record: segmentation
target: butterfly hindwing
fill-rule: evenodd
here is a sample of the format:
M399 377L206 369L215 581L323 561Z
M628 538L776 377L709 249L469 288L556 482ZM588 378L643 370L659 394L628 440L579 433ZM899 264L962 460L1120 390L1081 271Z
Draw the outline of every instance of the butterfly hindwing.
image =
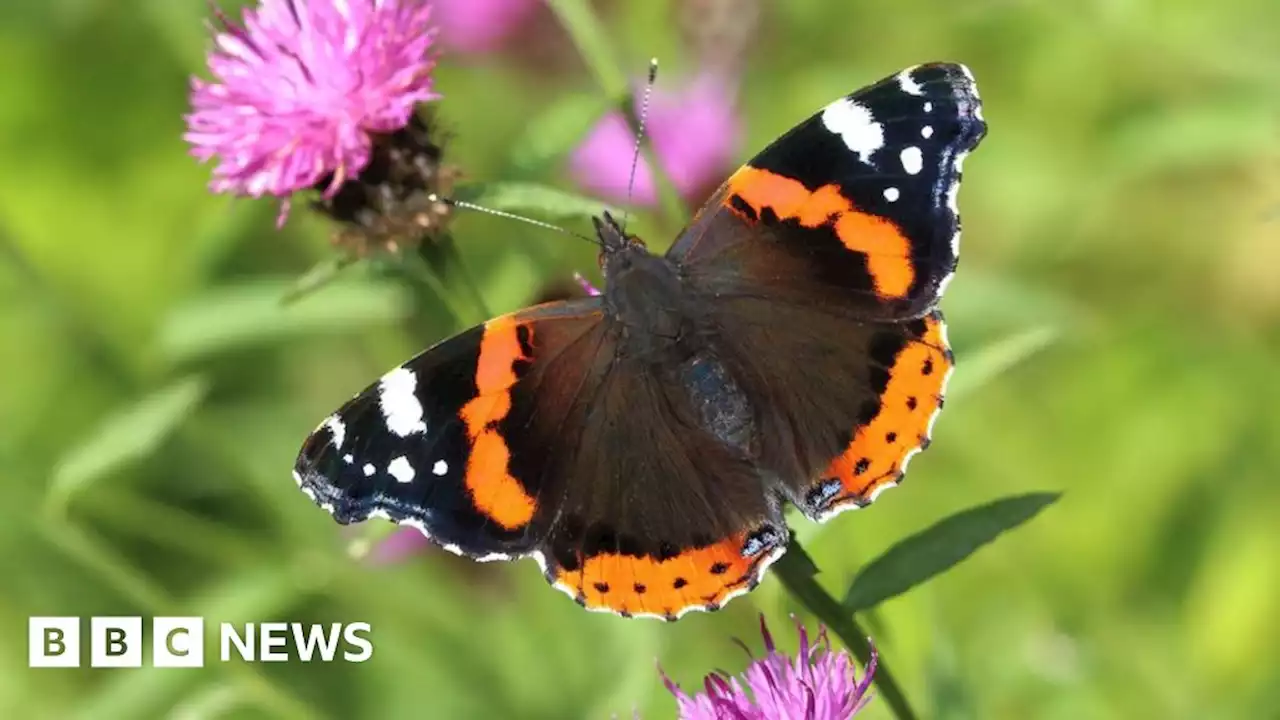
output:
M973 76L961 65L935 64L912 67L834 102L782 136L731 176L667 253L686 269L691 281L720 296L768 293L775 301L841 310L867 320L897 320L921 316L937 302L957 263L960 227L956 201L963 158L981 141L986 129Z
M555 475L565 483L559 502L561 513L545 548L547 578L589 609L672 619L691 609L715 609L732 597L755 586L767 566L782 553L787 537L777 497L767 491L743 444L754 429L745 399L712 358L695 356L682 363L656 364L625 355L618 357L607 376L581 404L582 419L569 424L575 431Z
M902 478L912 457L929 445L934 422L943 405L946 384L954 366L954 358L947 342L945 325L941 311L935 310L918 320L876 326L868 358L871 373L878 390L875 400L861 411L848 442L822 473L803 485L800 506L809 515L824 521L837 513L869 504L884 489L897 484Z

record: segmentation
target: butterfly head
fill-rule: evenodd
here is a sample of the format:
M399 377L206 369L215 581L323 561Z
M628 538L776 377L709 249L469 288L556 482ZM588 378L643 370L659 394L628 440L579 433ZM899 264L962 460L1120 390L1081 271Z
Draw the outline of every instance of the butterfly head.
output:
M604 265L607 257L611 254L637 247L641 250L645 248L644 242L634 235L628 235L625 230L612 215L606 211L599 217L592 217L593 223L601 249L601 264Z
M650 253L644 242L634 235L628 235L612 215L606 213L593 220L601 246L600 264L607 283L604 291L606 308L624 324L643 335L658 338L672 338L678 336L687 316L682 310L680 281L673 266L663 257Z

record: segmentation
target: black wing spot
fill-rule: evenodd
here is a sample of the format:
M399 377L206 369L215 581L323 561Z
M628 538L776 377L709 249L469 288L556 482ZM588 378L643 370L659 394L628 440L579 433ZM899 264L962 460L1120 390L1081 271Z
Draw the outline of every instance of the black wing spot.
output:
M730 198L730 206L739 213L753 223L758 222L759 218L757 211L738 194L733 194Z
M642 541L638 538L630 535L621 535L618 539L617 549L620 554L633 557L640 557L646 554L644 548Z
M719 575L724 574L729 568L729 564L721 562L717 562L711 566L710 570L712 574Z
M908 410L913 411L917 408L918 404L918 399L914 396L908 396L906 403Z
M682 588L688 584L687 580L682 577L677 577L673 583L673 588L678 590Z
M886 442L891 444L895 442L897 438L897 432L888 432L885 437Z
M583 542L583 552L585 556L592 557L605 552L611 553L619 551L619 538L616 528L600 523L589 528Z
M865 402L859 411L857 418L857 425L862 426L870 424L879 415L881 408L881 402L877 399L872 399Z
M864 457L859 459L855 465L854 470L854 475L860 475L866 472L870 465L870 460Z
M885 391L888 385L890 378L890 372L884 368L878 367L871 367L868 372L868 378L871 389L878 395L882 395Z
M929 358L924 361L922 368L922 375L928 376L932 374L934 370L934 366L932 358Z
M647 591L647 586L641 583L636 583L633 587L634 592L643 596Z
M877 334L870 343L869 354L876 363L885 367L891 367L900 351L904 348L905 342L901 335L896 333L883 332Z

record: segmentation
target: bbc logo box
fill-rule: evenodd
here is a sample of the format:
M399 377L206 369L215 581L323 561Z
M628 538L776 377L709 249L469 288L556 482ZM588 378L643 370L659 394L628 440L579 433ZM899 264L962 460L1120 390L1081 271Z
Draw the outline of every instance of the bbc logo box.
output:
M115 668L136 668L142 666L144 645L147 641L141 617L93 617L87 619L87 624L79 617L31 617L29 621L29 666L34 667L77 667L81 666L83 645L88 645L90 667ZM150 627L151 661L155 667L203 667L204 621L199 617L154 617ZM87 636L82 637L82 630L87 631Z

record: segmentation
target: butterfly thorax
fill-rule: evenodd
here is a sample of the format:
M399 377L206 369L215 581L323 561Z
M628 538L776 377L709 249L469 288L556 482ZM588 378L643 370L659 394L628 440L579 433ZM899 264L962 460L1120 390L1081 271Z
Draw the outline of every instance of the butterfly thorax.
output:
M692 317L676 267L664 257L652 254L638 238L624 235L607 215L604 222L597 225L603 244L601 263L606 280L603 300L606 314L619 330L628 355L637 359L658 360L669 357L691 335Z

